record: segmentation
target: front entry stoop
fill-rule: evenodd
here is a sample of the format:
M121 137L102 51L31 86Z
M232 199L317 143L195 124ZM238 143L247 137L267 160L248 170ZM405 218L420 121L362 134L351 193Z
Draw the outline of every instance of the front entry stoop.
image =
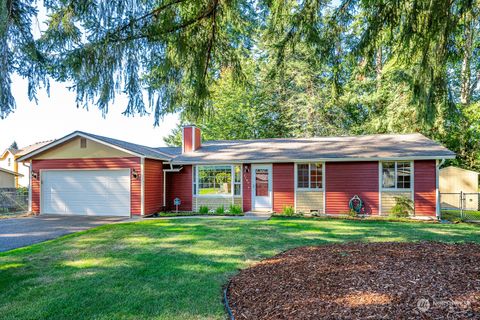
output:
M249 212L245 212L245 217L254 218L264 219L268 219L272 216L273 212L257 211L247 211Z

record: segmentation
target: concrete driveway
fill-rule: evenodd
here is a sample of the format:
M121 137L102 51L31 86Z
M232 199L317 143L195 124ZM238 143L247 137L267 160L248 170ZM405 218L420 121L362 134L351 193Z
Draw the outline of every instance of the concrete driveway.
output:
M126 217L108 217L76 216L48 215L43 215L36 217L31 217L4 219L0 219L0 252L22 247L56 238L60 236L88 229L102 225L127 220L130 218Z

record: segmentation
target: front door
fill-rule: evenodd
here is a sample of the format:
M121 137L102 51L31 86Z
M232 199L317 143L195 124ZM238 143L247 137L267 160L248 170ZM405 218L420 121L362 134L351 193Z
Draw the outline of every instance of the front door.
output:
M252 165L252 200L253 206L252 210L257 211L272 211L272 165Z

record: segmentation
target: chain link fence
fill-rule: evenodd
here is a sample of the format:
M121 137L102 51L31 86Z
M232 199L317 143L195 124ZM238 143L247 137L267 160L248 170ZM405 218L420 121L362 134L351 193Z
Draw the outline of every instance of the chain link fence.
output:
M480 222L480 193L465 193L461 192L459 193L440 193L441 213L441 219L453 221L473 221Z
M28 199L29 197L27 188L0 188L0 215L10 215L27 212L28 210Z

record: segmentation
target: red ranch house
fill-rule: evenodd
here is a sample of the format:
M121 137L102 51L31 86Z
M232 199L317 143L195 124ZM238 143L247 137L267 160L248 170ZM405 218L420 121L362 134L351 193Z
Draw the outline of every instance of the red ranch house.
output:
M455 158L454 153L420 134L280 139L272 139L201 142L201 130L194 126L185 126L182 147L169 147L153 148L77 131L23 156L18 161L30 162L31 196L31 210L37 214L116 215L124 216L147 215L174 208L174 198L182 200L179 209L183 211L198 211L201 205L213 209L222 206L239 205L246 211L267 211L280 212L286 207L293 207L296 212L312 213L341 214L349 211L348 202L356 194L363 200L365 214L387 215L395 203L394 196L406 196L414 201L415 215L435 217L438 213L438 170L442 160Z

